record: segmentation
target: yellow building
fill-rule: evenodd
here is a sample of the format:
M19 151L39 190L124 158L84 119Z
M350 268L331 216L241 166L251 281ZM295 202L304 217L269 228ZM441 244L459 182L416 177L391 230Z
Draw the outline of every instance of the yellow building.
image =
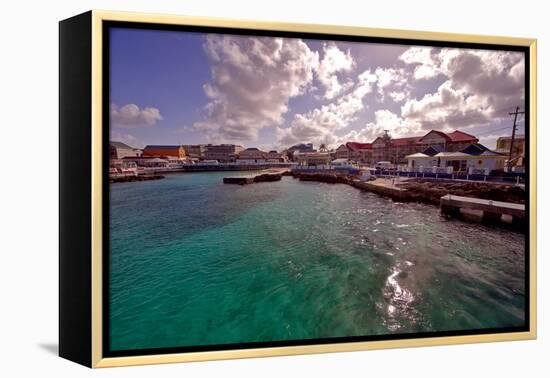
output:
M511 166L524 166L525 148L525 135L516 135L514 139L511 159ZM511 140L511 135L506 137L498 137L496 144L496 151L502 154L509 156L510 152Z

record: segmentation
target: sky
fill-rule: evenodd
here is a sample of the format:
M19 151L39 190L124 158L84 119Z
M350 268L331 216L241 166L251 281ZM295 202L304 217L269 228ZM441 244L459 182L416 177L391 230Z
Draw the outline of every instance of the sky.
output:
M349 141L370 142L387 130L393 138L423 135L431 129L450 132L458 129L477 136L484 145L494 149L497 137L511 135L513 119L509 114L518 106L523 110L524 98L525 58L522 52L465 49L304 39L113 28L110 34L110 110L111 140L123 142L138 148L151 144L235 143L247 147L281 150L297 143L325 144L332 148ZM517 133L524 134L524 120L520 116Z

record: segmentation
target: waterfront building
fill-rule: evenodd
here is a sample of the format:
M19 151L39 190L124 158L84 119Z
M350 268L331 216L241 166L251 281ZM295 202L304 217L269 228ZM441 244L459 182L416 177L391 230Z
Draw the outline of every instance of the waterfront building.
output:
M346 144L342 144L335 150L333 155L334 159L349 159L349 150Z
M286 160L286 156L282 153L280 153L275 150L272 150L267 153L267 157L266 157L268 162L285 162Z
M409 171L421 171L434 168L445 168L452 167L452 171L456 173L466 173L475 170L483 170L487 174L495 170L503 169L506 156L490 149L478 143L474 143L469 145L460 151L436 151L442 147L434 147L430 146L423 151L406 156Z
M371 164L373 159L372 158L372 144L368 143L348 142L346 146L348 150L348 159L353 160L360 163L364 163Z
M409 171L422 171L422 169L437 166L437 158L421 152L410 154L410 155L406 156L408 168Z
M286 154L289 159L293 161L296 161L295 153L309 153L316 152L316 151L313 147L313 143L301 143L299 144L294 145L287 149Z
M158 157L175 157L184 161L186 154L184 147L180 145L147 145L143 151L143 156Z
M525 135L515 135L514 140L511 159L511 167L520 167L524 166L525 148ZM504 137L498 137L496 144L496 152L509 156L510 152L511 136L506 136Z
M124 143L116 141L111 141L109 145L109 151L111 160L123 159L124 157L131 156L141 156L143 151L139 149L129 146Z
M138 174L138 168L135 162L123 159L118 159L114 160L110 160L109 167L109 175L112 177L135 176L139 175Z
M297 161L299 166L308 167L322 166L326 166L331 162L331 157L329 153L323 152L324 153L318 152L308 152L302 153L294 152L294 156Z
M389 161L394 164L407 164L407 156L422 152L428 148L431 147L440 152L456 152L460 151L469 145L478 142L478 138L462 131L456 130L450 133L446 133L436 130L432 130L422 136L398 138L393 138L387 133L375 139L371 144L371 158L366 160L370 163L375 163L379 161Z
M216 160L221 163L235 162L239 153L244 149L241 145L227 144L221 144L219 145L209 144L205 146L204 159L207 160Z
M452 152L456 152L460 151L464 148L473 143L478 143L478 138L474 136L458 130L456 130L451 133L444 133L440 131L432 130L417 140L417 146L422 150L431 147L437 148L443 151Z
M134 163L139 167L167 167L170 165L170 161L166 158L161 158L154 156L140 156L138 157L126 157L122 159L123 164L127 164Z
M331 166L335 168L354 168L356 167L349 159L345 158L340 158L338 159L332 160L330 163Z
M267 153L258 149L259 148L251 147L245 149L238 153L237 162L242 164L243 163L265 163L267 158Z
M184 145L182 146L184 149L186 153L187 157L193 160L199 160L203 158L204 158L204 154L206 150L206 145L204 144L198 144L194 145Z

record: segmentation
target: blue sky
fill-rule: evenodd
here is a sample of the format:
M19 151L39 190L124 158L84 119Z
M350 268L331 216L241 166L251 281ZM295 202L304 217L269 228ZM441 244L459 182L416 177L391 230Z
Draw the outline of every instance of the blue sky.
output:
M111 89L111 138L137 147L152 144L236 143L246 146L281 149L299 142L325 143L334 148L346 141L369 142L386 130L394 137L422 135L431 129L450 131L457 129L476 135L489 147L493 149L497 136L510 135L512 119L508 114L517 105L523 107L524 56L516 52L435 48L429 47L293 39L115 28L111 30L110 61Z

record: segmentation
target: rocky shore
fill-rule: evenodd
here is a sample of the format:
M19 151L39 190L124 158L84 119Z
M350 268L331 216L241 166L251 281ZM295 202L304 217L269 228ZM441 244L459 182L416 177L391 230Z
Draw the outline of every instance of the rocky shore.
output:
M329 172L303 173L295 172L290 175L302 181L314 181L334 184L338 183L345 184L351 184L356 177L343 173Z
M302 173L295 173L291 174L296 178L302 181L312 181L335 184L337 183L350 185L362 190L369 191L392 199L398 202L417 202L439 206L441 197L449 194L453 195L486 199L490 200L524 204L526 196L525 191L517 186L502 184L475 182L443 181L420 179L412 179L393 185L385 185L383 181L381 182L374 181L366 182L359 180L359 177L342 173L328 172Z
M525 190L517 186L502 184L475 182L442 181L419 179L412 179L404 183L398 184L400 188L406 189L414 200L421 202L439 205L441 197L449 194L459 196L470 197L513 203L524 204L526 196Z

